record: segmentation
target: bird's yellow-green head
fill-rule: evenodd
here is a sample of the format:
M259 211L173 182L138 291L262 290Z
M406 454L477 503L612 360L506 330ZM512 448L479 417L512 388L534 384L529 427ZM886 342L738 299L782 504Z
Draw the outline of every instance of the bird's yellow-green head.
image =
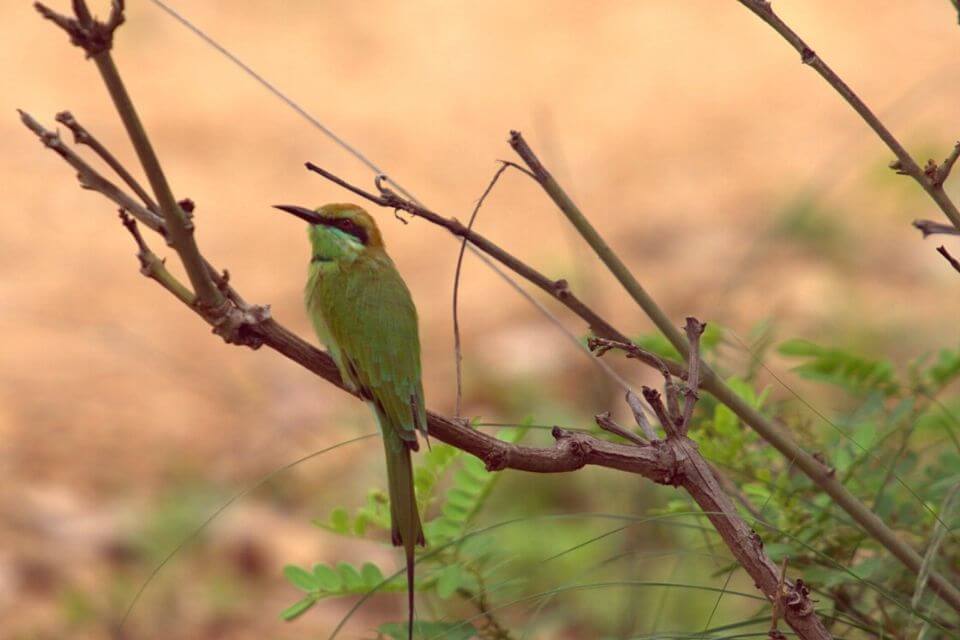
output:
M357 205L346 203L326 204L314 210L292 205L279 205L275 207L309 222L308 234L312 248L312 259L319 261L350 261L371 250L383 250L383 240L373 218L363 209Z

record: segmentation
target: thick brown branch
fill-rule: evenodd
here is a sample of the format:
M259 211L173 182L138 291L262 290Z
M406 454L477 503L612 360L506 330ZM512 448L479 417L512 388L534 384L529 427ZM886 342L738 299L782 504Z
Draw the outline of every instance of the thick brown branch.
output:
M601 440L587 434L566 431L558 428L553 429L556 445L548 448L527 447L504 442L484 433L465 427L459 421L428 411L428 428L431 436L474 455L483 460L489 470L512 469L540 473L555 473L571 471L590 465L607 467L640 474L663 482L671 473L656 450L651 447L644 448L622 445ZM305 342L274 320L269 319L250 328L261 338L263 344L277 351L345 391L338 369L330 356Z

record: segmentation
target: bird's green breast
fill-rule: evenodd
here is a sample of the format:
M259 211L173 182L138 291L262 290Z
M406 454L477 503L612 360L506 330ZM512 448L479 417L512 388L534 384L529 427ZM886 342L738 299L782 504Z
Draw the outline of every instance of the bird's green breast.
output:
M372 401L380 419L405 439L413 438L416 427L425 428L425 415L421 377L420 348L417 313L408 289L389 257L381 251L369 251L351 260L314 260L311 264L305 299L308 311L318 336L327 347L348 384Z

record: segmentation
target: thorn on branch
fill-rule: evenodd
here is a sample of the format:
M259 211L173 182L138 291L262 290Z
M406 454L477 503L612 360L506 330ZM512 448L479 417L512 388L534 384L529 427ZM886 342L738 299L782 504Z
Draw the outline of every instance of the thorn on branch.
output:
M88 58L112 49L114 31L124 23L124 0L113 0L110 15L105 23L94 18L87 7L85 0L73 0L73 9L76 17L72 18L54 11L40 2L35 2L34 7L40 13L42 17L54 23L68 34L71 44L82 48Z

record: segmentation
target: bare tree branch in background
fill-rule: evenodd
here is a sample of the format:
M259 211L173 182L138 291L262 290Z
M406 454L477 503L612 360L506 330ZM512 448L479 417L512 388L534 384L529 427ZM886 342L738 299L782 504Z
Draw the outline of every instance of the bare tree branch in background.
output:
M897 139L861 99L822 59L811 47L775 13L770 2L766 0L737 0L781 35L801 56L801 61L815 70L859 115L896 156L896 160L891 164L891 168L902 174L910 176L928 193L955 228L960 229L960 212L941 186L943 182L936 171L932 176L918 164ZM949 164L956 160L957 147L955 145ZM943 175L944 180L949 172L949 167L945 161Z

